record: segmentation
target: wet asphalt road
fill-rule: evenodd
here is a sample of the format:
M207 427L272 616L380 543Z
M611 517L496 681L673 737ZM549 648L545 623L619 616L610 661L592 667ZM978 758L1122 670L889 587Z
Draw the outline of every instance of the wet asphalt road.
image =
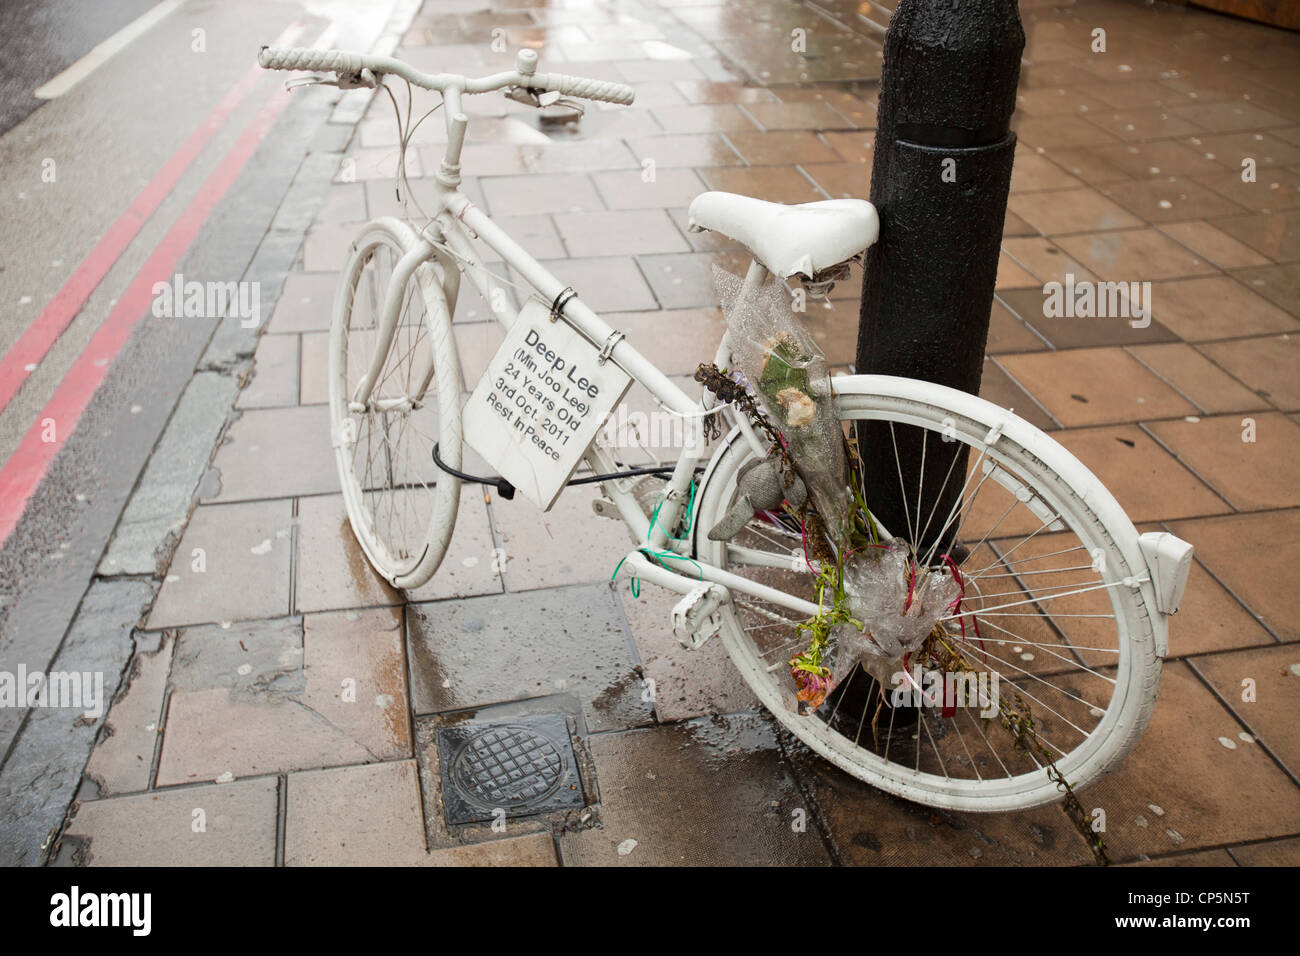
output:
M393 2L358 5L339 0L186 0L61 97L43 103L30 93L86 52L153 6L148 0L7 0L0 4L0 167L6 174L0 197L0 356L8 352L142 193L254 65L256 50L294 24L301 25L300 43L307 46L332 27L343 45L366 48L387 21ZM79 422L67 424L63 445L11 536L0 547L0 670L48 670L67 638L123 507L204 351L227 332L213 319L169 319L145 315L117 356ZM351 127L325 124L335 95L292 99L215 208L202 221L177 270L190 276L221 281L256 280L261 283L263 317L268 316L329 173L315 167L290 204L285 197L311 152L338 153ZM94 335L166 237L264 105L278 92L284 76L262 75L161 198L159 204L0 414L0 468L12 463L24 437L40 421ZM0 707L0 763L12 757L27 711ZM233 375L250 344L229 340L215 370ZM113 619L140 613L139 588L127 589ZM203 31L203 50L194 50L195 31Z
M5 133L45 102L33 96L33 91L87 53L94 47L152 7L155 0L5 0L0 5L0 136Z

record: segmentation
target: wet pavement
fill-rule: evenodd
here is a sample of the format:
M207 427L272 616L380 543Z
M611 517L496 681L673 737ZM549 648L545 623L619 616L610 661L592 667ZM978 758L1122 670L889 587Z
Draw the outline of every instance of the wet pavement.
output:
M50 858L59 864L757 865L1089 865L1089 849L1060 807L989 816L936 811L889 796L834 770L763 713L717 640L692 653L678 646L667 620L676 597L647 584L638 599L609 576L630 545L621 525L592 517L590 490L570 489L549 513L466 486L452 547L434 580L405 596L375 577L348 529L329 445L325 381L330 300L348 242L368 216L392 213L393 123L386 98L364 112L336 116L342 135L240 392L216 387L223 424L210 462L168 430L161 446L199 466L172 477L156 452L154 493L135 496L99 571L99 588L125 588L144 624L103 649L121 683L111 711L82 735L103 724L88 765L49 768L59 782L10 829L14 859L33 863L75 791L76 801ZM1027 43L1015 124L1019 137L982 393L1046 429L1097 473L1143 530L1169 529L1197 546L1184 610L1173 620L1160 700L1142 741L1120 770L1082 795L1086 807L1105 809L1111 858L1123 864L1300 864L1300 743L1296 740L1300 638L1283 575L1300 560L1300 395L1295 338L1300 315L1300 37L1184 7L1087 0L1075 4L1021 3ZM539 50L542 67L635 84L633 108L592 107L575 128L549 129L528 109L471 97L466 192L674 376L711 357L720 326L709 267L743 262L733 242L685 230L684 207L702 189L728 189L788 203L868 194L881 36L869 21L894 5L782 0L537 4L463 0L427 4L406 29L397 54L420 67L485 74L514 55L492 48L492 30ZM538 711L562 715L585 805L464 827L448 824L442 779L448 728L476 719L509 726ZM1074 278L1152 282L1153 322L1139 329L1122 320L1067 321L1043 316L1043 283ZM840 371L853 362L860 274L807 315L811 330ZM468 390L501 339L484 303L467 299L455 319ZM441 125L422 126L409 168L416 187L437 163ZM11 794L48 785L13 755L0 778ZM1106 29L1109 53L1090 52L1093 28ZM1242 158L1256 160L1257 181L1241 183Z

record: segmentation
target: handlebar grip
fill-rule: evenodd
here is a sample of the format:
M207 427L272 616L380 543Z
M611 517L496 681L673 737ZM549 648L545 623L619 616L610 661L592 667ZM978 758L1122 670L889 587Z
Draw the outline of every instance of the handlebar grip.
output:
M632 104L636 91L630 86L617 82L597 80L559 74L549 75L549 89L565 95L575 96L591 100L602 101L625 105Z
M333 71L343 74L358 74L363 66L361 55L353 52L334 50L317 50L305 48L276 48L265 46L260 49L258 56L259 65L267 69L314 71Z

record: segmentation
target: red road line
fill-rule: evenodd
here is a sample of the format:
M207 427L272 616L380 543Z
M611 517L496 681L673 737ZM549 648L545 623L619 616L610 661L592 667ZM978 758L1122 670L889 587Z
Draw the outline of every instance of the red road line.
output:
M224 126L238 106L256 86L265 71L255 65L222 97L199 126L164 164L107 231L31 324L0 359L0 411L4 410L31 373L27 368L39 363L83 307L88 298L217 131ZM272 45L288 46L304 27L295 22L283 32Z
M111 364L136 326L151 310L154 283L171 280L183 255L289 101L289 94L277 84L276 91L226 154L141 269L69 371L0 472L0 548L7 541L67 436L72 433ZM56 431L52 441L43 440L44 423L53 421Z

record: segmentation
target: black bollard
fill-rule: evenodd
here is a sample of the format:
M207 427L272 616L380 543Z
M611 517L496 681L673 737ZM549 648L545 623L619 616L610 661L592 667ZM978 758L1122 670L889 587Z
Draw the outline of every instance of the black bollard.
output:
M886 35L870 198L880 214L881 234L866 258L856 361L857 372L903 376L940 383L975 394L979 391L1015 144L1010 128L1025 39L1015 0L900 0ZM959 492L965 475L966 447L932 432L925 440L920 429L897 429L866 422L858 427L869 507L891 532L926 548L935 539ZM903 502L893 446L896 441L909 501ZM935 515L930 528L920 527L931 512ZM926 493L918 509L918 487Z

